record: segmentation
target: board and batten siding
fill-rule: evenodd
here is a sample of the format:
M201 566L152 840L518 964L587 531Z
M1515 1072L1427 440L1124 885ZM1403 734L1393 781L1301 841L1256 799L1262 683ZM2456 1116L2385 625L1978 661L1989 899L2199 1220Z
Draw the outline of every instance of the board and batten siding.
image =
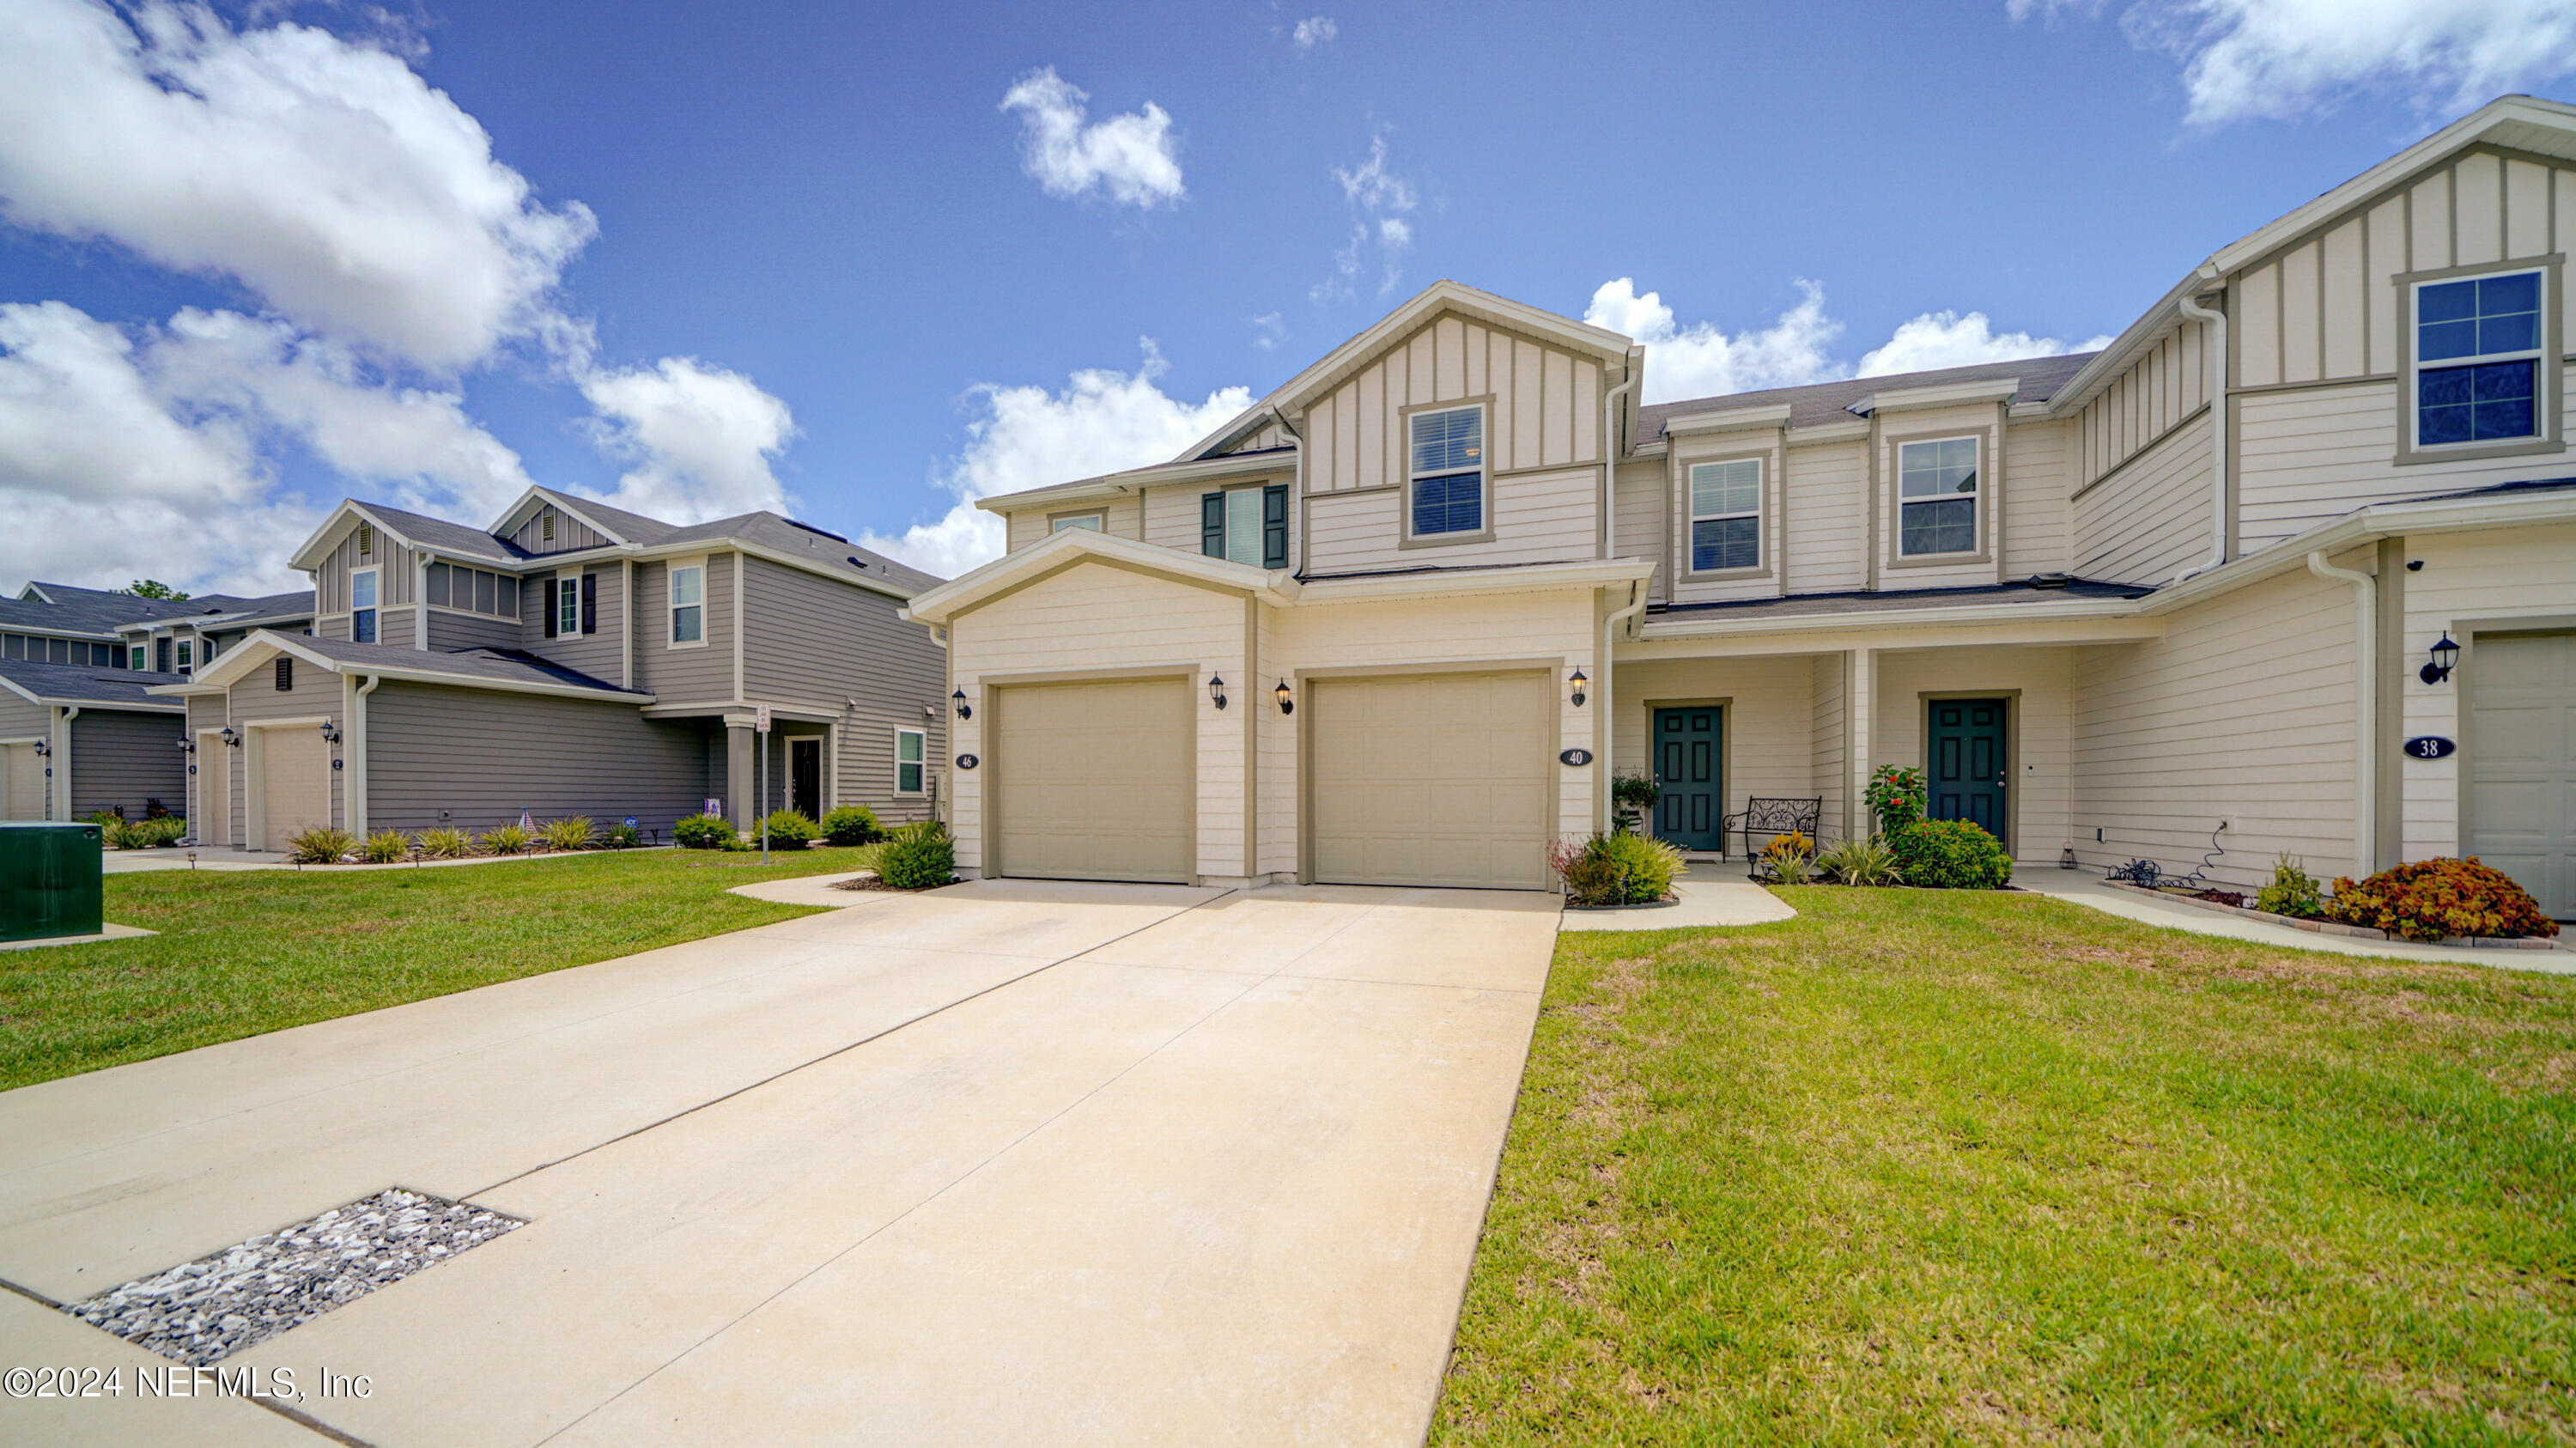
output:
M902 600L758 558L746 559L745 689L750 699L780 707L817 709L836 713L840 743L828 790L838 802L865 804L884 818L915 819L928 815L928 794L898 795L894 732L899 728L925 731L925 778L944 779L949 710L946 654L926 627L897 618Z
M144 819L149 801L157 799L172 813L186 812L186 757L176 746L185 729L184 717L175 713L113 710L90 704L71 723L71 806L74 819L121 807L127 819Z
M2073 842L2081 864L2103 870L2143 855L2177 871L2198 866L2220 821L2230 822L2212 876L2236 887L2261 884L2282 850L2304 858L2312 874L2328 879L2349 869L2354 844L2355 608L2348 585L2298 572L2251 585L2172 614L2161 640L2075 650ZM2369 567L2370 549L2335 558L2342 567Z
M2210 470L2212 431L2205 411L2195 423L2169 433L2150 448L2131 456L2113 474L2094 480L2072 499L2075 549L2071 571L2084 578L2112 582L2162 585L2183 569L2208 560L2212 514Z
M524 552L538 555L580 551L613 545L614 541L553 505L546 505L531 515L512 536L511 541ZM551 537L547 536L551 524Z
M647 720L634 704L392 681L383 684L367 699L368 826L412 831L437 826L446 810L455 826L479 831L517 821L523 809L539 820L586 814L602 829L632 813L642 827L668 833L674 820L697 811L707 791L705 730L700 725Z
M659 560L636 565L636 688L654 694L662 705L724 702L734 700L735 554L720 551L706 556L701 646L672 646L668 610L668 564Z
M410 553L380 529L374 529L371 550L363 554L358 550L362 523L350 521L334 546L314 571L317 615L340 617L341 629L324 636L346 638L346 617L350 607L349 578L353 571L371 567L379 572L379 607L407 606L415 601L416 573Z
M2206 328L2198 322L2185 322L2133 362L2113 383L2079 410L2074 421L2077 462L2072 485L2078 490L2096 483L2188 421L2209 402Z

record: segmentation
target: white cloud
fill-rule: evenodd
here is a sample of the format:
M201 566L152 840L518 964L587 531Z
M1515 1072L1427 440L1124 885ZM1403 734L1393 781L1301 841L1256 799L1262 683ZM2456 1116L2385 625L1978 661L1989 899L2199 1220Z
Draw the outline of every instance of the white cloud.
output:
M979 385L968 393L967 447L941 468L936 482L959 500L942 517L893 536L867 534L862 544L934 573L953 577L1002 555L1005 541L1003 521L972 506L976 499L1167 461L1251 405L1251 392L1240 386L1218 389L1196 403L1166 395L1158 385L1168 366L1151 339L1142 339L1143 360L1134 372L1090 368L1074 373L1065 387Z
M2360 93L2395 94L2426 111L2463 112L2501 93L2525 89L2576 69L2576 0L2141 0L2122 12L2123 29L2139 47L2167 52L2183 62L2189 122L2206 127L2252 118L2295 119ZM2099 14L2099 0L2006 0L2012 19Z
M1596 289L1583 320L1624 334L1647 346L1647 403L1808 383L1846 375L1827 351L1843 328L1825 315L1821 286L1799 278L1800 300L1766 328L1729 335L1710 322L1680 327L1674 312L1655 292L1637 293L1632 278L1619 278Z
M1310 301L1352 300L1368 274L1377 276L1376 294L1382 297L1393 291L1401 279L1402 261L1414 241L1413 224L1404 216L1417 208L1419 198L1413 186L1389 166L1385 131L1373 135L1368 159L1356 168L1335 167L1332 173L1357 217L1345 244L1334 251L1330 275L1310 289Z
M1179 202L1185 192L1169 115L1149 100L1141 110L1086 124L1086 94L1048 67L1023 76L1004 96L999 109L1023 113L1023 168L1048 194L1072 199L1103 191L1112 202L1147 208Z
M494 159L481 126L394 55L291 23L236 33L206 8L144 4L129 21L94 0L18 0L0 9L0 206L16 224L76 238L106 238L173 270L235 278L296 321L434 370L469 366L508 337L539 325L562 266L593 236L592 216L576 203L553 211L534 201L525 178Z
M1959 367L1983 363L2100 350L2113 340L2105 334L2072 343L2022 332L1994 333L1986 313L1973 311L1962 314L1949 310L1918 315L1898 326L1888 342L1864 355L1853 375L1867 377Z
M761 509L782 510L787 500L769 465L796 433L789 407L742 375L689 358L665 358L653 367L593 372L582 378L582 392L601 416L596 438L607 453L634 463L608 501L622 508L673 521L703 521Z
M1282 313L1275 311L1248 319L1256 330L1255 345L1263 351L1274 351L1285 336L1286 329Z
M1291 40L1297 54L1303 57L1338 37L1337 23L1329 16L1317 15L1298 21L1292 30Z

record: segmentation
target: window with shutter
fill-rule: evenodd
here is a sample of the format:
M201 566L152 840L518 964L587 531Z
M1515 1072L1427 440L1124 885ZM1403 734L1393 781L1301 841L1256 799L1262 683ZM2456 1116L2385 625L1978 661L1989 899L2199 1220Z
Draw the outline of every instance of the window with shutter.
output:
M558 581L550 578L543 581L541 586L544 605L542 631L544 638L555 638L558 633L559 612L557 607Z
M1225 535L1226 513L1224 492L1211 492L1202 496L1202 551L1205 556L1222 557L1226 556Z
M1288 567L1288 487L1284 485L1270 485L1263 490L1263 567L1274 569Z
M291 656L282 653L274 660L274 687L277 692L291 692L293 688L293 661Z
M582 634L588 635L597 633L597 575L593 573L584 573L581 579L579 629Z

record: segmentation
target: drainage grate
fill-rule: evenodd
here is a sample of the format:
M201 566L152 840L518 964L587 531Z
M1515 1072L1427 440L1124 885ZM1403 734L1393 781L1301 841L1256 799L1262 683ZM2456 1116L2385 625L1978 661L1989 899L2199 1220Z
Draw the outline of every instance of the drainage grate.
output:
M320 1214L311 1219L68 1305L67 1313L158 1354L192 1366L206 1366L522 1225L522 1221L487 1209L396 1188Z

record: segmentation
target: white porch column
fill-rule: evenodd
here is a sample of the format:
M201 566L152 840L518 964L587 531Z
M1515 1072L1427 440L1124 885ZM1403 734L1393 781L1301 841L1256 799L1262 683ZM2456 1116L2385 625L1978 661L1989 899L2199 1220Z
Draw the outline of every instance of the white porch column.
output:
M1843 827L1846 839L1869 833L1872 821L1864 795L1873 769L1871 742L1874 728L1875 672L1875 649L1857 648L1847 652L1844 725L1844 754L1846 774Z

